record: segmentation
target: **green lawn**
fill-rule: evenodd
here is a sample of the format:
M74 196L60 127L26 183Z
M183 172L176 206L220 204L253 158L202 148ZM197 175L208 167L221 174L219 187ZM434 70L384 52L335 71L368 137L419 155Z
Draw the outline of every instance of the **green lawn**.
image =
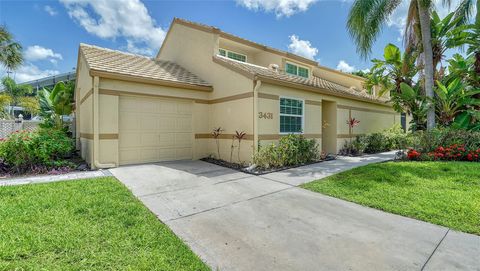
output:
M386 163L373 164L354 169L303 185L307 189L389 212L445 226L457 230L480 235L480 163L456 162L388 162Z
M44 184L0 187L0 270L205 270L209 269L194 253L147 209L118 181L111 177Z

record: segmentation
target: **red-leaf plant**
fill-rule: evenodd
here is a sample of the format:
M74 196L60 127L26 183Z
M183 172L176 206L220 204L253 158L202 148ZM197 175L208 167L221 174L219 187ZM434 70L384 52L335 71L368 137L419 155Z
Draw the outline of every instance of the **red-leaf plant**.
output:
M217 148L218 158L220 161L219 138L220 136L224 130L220 127L218 127L213 129L212 133L211 133L216 142Z
M354 118L349 117L349 118L346 122L349 127L350 138L350 142L352 139L353 129L354 127L359 125L360 121Z
M244 131L238 132L240 131L235 131L235 133L234 138L238 140L238 150L237 155L239 163L241 162L240 157L240 147L241 141L245 138L246 134Z

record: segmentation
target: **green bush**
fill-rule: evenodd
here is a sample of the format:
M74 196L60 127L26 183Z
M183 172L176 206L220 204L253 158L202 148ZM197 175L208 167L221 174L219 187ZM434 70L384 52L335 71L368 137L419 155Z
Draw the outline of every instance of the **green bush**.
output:
M461 145L466 149L475 149L475 150L480 148L480 132L475 132L463 130L441 128L437 128L430 131L419 131L415 132L412 136L412 142L410 145L412 148L420 151L423 153L432 152L437 148L441 146Z
M362 155L365 151L366 148L368 144L367 139L367 137L362 135L358 135L360 136L356 136L354 140L350 141L345 141L345 142L342 148L339 152L340 155L351 155L355 156Z
M253 157L253 161L258 167L267 169L272 168L278 168L303 164L314 161L318 159L318 145L314 139L306 139L301 135L290 134L281 138L278 143L260 147L258 151Z
M384 134L380 133L371 133L373 134L368 134L366 137L367 145L365 149L366 154L367 153L375 153L382 152L387 150L386 141L386 137Z
M73 140L66 136L66 134L62 131L54 129L39 129L41 130L31 132L25 131L21 131L13 133L3 140L0 144L0 157L4 163L18 171L24 171L29 168L40 165L49 166L53 166L59 163L63 158L71 153L73 149Z

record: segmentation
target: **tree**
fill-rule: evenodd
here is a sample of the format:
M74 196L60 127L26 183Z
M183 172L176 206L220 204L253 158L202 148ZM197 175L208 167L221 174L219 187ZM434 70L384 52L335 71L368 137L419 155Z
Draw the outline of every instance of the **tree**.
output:
M3 94L0 94L0 118L2 119L6 119L10 118L8 111L6 110L9 105L11 104L12 100L12 99L9 95L5 94L1 93Z
M434 97L434 75L433 56L430 19L431 19L430 12L433 8L433 0L410 0L408 14L406 19L405 38L410 39L421 40L422 48L424 89L428 100L427 128L432 129L435 125L435 108L432 102ZM348 18L347 27L357 46L357 49L364 58L370 53L373 43L380 33L383 25L389 18L389 17L402 2L401 0L355 0L349 14ZM450 3L450 0L445 0L446 5ZM472 0L463 0L467 2ZM459 14L463 11L459 10ZM421 31L414 31L419 29Z
M39 92L40 110L40 114L44 119L43 127L53 127L59 129L66 129L63 121L63 116L69 115L73 112L74 102L73 103L74 95L74 91L75 87L73 82L66 83L62 82L58 82L51 91L47 89L43 89Z
M412 52L406 52L402 53L398 47L392 44L387 44L384 50L383 59L372 59L373 66L370 73L368 74L365 82L365 86L368 92L372 93L374 87L380 87L379 96L383 96L385 93L389 93L392 97L401 92L400 84L405 83L411 87L413 84L413 78L419 72L415 64L416 55Z
M14 70L19 67L23 62L22 47L18 42L14 41L12 35L5 26L0 26L0 63L9 71Z
M23 107L24 111L28 112L32 117L38 114L40 110L40 106L39 101L37 97L20 97L19 100L18 105L22 107Z
M2 80L2 84L4 87L4 92L10 96L12 97L12 101L14 105L17 105L20 97L23 97L33 93L33 89L31 85L27 85L17 84L12 78L8 77L4 77Z

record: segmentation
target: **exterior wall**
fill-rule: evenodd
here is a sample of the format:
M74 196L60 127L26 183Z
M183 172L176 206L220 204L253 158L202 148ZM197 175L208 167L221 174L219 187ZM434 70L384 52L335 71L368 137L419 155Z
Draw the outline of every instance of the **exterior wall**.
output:
M91 136L93 133L93 106L92 99L93 79L89 74L88 68L82 56L79 56L77 68L76 86L75 93L75 101L76 115L75 119L76 123L76 146L81 152L81 156L88 164L92 164L93 154L92 150L93 148L93 137Z
M268 144L277 141L279 137L279 97L283 96L293 98L304 100L305 109L304 124L304 133L307 138L315 138L321 147L323 120L336 119L329 116L322 117L322 106L320 102L324 101L335 102L337 107L336 120L337 131L336 146L328 146L337 151L342 147L344 141L359 134L377 132L391 127L396 123L400 123L400 114L394 112L392 108L388 106L342 98L328 95L299 90L286 87L268 84L262 84L259 92L258 111L265 113L272 113L273 119L258 119L260 145ZM360 120L360 124L354 128L353 133L350 132L346 123L350 116ZM330 137L328 142L332 142Z
M216 142L211 136L212 128L221 127L224 131L219 140L221 159L230 160L232 137L236 130L247 132L247 139L241 143L241 161L249 161L253 152L253 81L244 76L218 64L213 62L212 57L218 53L219 43L219 38L217 34L200 30L179 24L173 24L159 53L156 59L169 60L175 62L212 84L214 91L208 94L208 103L195 103L195 111L203 111L208 110L208 116L199 123L195 120L196 153L194 158L202 158L210 155L218 157ZM238 160L234 154L234 161Z
M119 121L119 96L123 95L158 98L165 98L169 97L183 99L197 102L192 104L194 129L193 134L203 133L207 129L209 121L209 105L204 103L208 100L209 93L200 91L153 85L109 79L100 79L99 92L99 104L100 150L99 157L100 163L112 163L119 164L119 149L118 145ZM207 156L209 152L204 146L195 140L192 159L197 159Z

